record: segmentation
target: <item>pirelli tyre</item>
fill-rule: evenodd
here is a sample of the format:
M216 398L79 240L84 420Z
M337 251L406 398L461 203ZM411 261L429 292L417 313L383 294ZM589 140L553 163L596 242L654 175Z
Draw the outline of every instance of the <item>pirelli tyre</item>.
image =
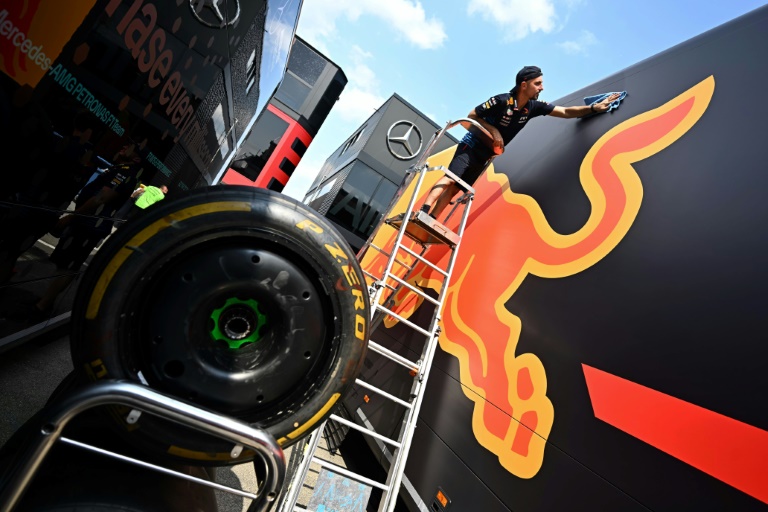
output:
M267 429L285 447L300 439L323 421L359 372L367 348L369 305L363 275L354 255L335 229L309 208L283 195L249 187L225 186L196 190L182 197L161 202L117 230L94 257L77 291L72 317L71 349L75 368L86 380L121 379L143 382L156 390ZM127 410L110 409L111 420L135 446L179 460L213 464L239 463L254 457L252 453L233 454L231 444L177 426L143 413L135 424L126 422Z

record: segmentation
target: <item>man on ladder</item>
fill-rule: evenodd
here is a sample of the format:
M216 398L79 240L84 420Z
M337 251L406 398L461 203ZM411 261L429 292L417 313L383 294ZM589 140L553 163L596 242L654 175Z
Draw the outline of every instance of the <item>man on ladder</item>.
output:
M490 156L502 154L505 146L520 132L531 118L546 115L566 119L583 117L590 114L606 112L614 100L618 99L619 95L615 93L601 101L591 105L568 107L555 106L538 100L538 96L544 90L542 70L535 66L525 66L516 74L516 85L510 92L494 96L484 103L476 107L468 114L468 118L475 120L494 136L491 141L474 127L465 126L469 131L461 140L448 169L471 186L487 167ZM420 209L436 219L460 189L455 181L448 176L441 178L432 188Z

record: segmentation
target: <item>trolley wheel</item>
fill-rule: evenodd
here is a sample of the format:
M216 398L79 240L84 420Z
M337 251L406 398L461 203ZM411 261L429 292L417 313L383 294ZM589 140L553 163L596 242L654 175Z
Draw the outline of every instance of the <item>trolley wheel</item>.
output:
M359 373L367 345L369 308L362 271L342 236L326 221L305 206L285 196L262 189L228 186L194 190L180 199L160 203L119 229L96 254L78 289L73 309L71 348L75 368L92 380L117 379L146 382L150 387L189 402L267 429L283 447L290 445L319 425ZM115 406L110 415L135 445L169 455L171 459L213 464L239 463L254 458L248 450L233 458L232 445L142 413L138 423L127 425L125 411Z

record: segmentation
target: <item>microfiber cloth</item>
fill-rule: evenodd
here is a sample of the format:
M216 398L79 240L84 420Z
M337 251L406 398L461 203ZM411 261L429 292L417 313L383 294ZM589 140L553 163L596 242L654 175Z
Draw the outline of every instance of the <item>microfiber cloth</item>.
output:
M599 102L611 95L613 92L606 93L590 96L584 98L585 105L591 105L595 103ZM627 95L627 91L623 91L617 94L621 95L617 99L610 103L609 109L605 112L609 112L618 107L620 103Z

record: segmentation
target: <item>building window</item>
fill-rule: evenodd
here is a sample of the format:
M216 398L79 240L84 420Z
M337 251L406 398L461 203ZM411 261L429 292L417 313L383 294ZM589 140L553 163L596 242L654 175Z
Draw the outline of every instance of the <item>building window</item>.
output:
M332 178L316 190L315 194L305 202L309 205L314 209L319 211L319 208L322 204L324 198L332 189L336 182L338 178Z
M274 178L271 178L267 186L267 189L272 190L277 192L281 192L283 190L284 186L281 182Z
M308 149L306 145L298 138L295 138L291 146L291 148L299 157L303 157L307 149Z
M287 71L279 88L275 94L276 98L297 113L301 112L301 108L304 102L311 92L311 86L307 84L296 75L290 71Z
M334 222L360 237L367 238L372 228L373 216L381 216L383 207L370 208L372 200L381 182L386 180L380 174L361 162L356 162L333 201L326 216Z
M288 70L295 74L311 87L314 86L326 66L326 60L308 47L299 40L295 40L292 46L291 53L288 64Z
M378 187L371 198L361 226L361 238L367 239L373 232L376 227L381 221L387 210L387 208L394 197L398 187L399 186L386 179L382 179Z
M294 171L296 167L289 159L284 157L281 162L279 166L279 168L289 176L291 176Z
M222 104L219 104L213 114L212 118L215 134L220 150L222 159L228 155L230 150L228 142L228 133L226 129L226 124L224 118Z
M345 144L342 149L340 153L342 155L357 142L365 130L366 126L365 124L361 129L352 136Z
M256 122L231 167L252 181L256 179L272 155L278 143L290 125L269 110L265 110L262 115Z
M252 88L255 83L256 79L257 70L255 58L256 54L255 49L251 54L247 62L246 71L246 94L249 94Z

